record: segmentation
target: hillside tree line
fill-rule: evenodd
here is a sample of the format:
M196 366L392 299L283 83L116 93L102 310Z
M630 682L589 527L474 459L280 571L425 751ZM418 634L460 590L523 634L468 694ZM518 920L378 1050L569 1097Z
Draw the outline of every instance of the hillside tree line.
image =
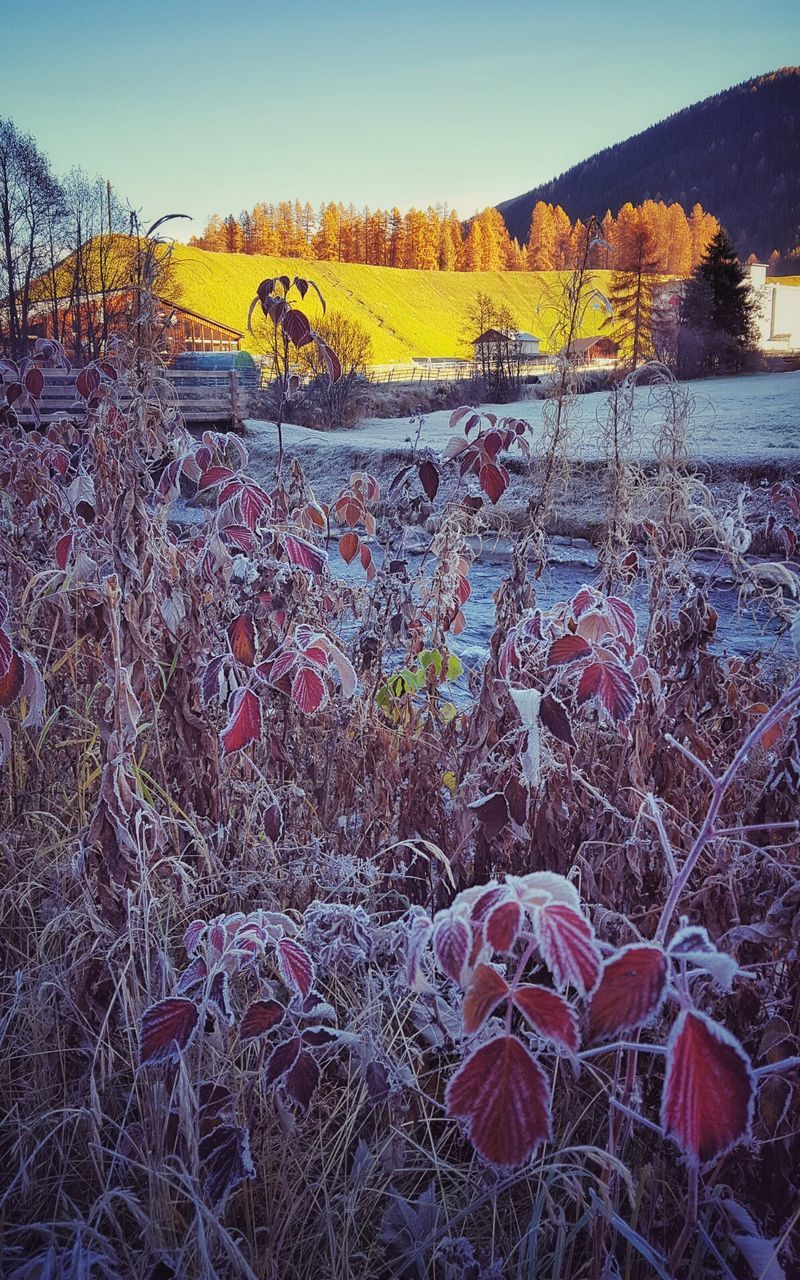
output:
M547 271L572 269L585 246L586 227L580 218L572 222L562 207L541 201L535 206L525 244L511 237L499 209L488 207L466 221L445 205L429 206L426 210L370 209L329 202L316 209L308 202L260 203L239 215L212 216L202 234L189 243L210 251L290 257L436 271ZM602 236L596 239L589 265L597 268L626 269L636 260L636 241L644 225L652 242L657 272L688 277L719 228L718 220L697 204L687 213L681 205L648 200L638 207L626 202L614 216L609 209L602 220Z

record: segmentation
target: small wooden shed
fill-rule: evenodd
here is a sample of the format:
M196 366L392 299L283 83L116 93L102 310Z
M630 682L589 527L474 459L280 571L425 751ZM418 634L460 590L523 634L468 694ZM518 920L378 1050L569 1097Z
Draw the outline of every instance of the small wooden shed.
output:
M540 353L540 339L534 334L524 331L508 331L489 328L475 339L473 345L476 358L486 357L492 359L500 355L506 360L523 362L536 359Z

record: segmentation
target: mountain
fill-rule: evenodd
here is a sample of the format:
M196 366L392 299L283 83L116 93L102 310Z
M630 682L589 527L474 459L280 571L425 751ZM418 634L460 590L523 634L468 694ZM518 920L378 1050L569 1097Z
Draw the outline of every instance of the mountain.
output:
M533 207L539 199L562 207L571 218L602 217L609 207L614 213L627 201L637 204L647 199L681 203L688 211L696 201L722 221L743 258L753 252L764 261L775 248L784 253L800 244L800 67L788 67L745 82L684 109L631 138L603 150L549 182L498 206L511 235L526 243Z

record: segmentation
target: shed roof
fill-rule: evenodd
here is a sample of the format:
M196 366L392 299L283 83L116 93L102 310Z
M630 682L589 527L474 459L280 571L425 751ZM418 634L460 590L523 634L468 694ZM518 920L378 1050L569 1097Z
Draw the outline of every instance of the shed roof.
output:
M490 328L474 340L474 344L481 343L511 342L528 341L542 341L538 336L526 331L504 331L494 328Z

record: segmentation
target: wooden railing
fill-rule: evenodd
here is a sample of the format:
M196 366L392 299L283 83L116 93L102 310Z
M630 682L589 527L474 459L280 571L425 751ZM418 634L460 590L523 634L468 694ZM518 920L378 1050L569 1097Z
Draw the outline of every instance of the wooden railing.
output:
M237 424L248 416L252 394L255 389L252 376L240 370L196 371L166 369L162 376L175 393L175 402L187 424L202 423ZM79 401L75 388L75 383L79 370L73 370L68 373L57 369L45 369L45 385L38 403L42 423L46 424L58 418L78 413L73 408ZM17 407L19 420L27 427L35 423L30 410ZM131 392L120 386L116 392L123 404L131 399ZM158 394L158 386L153 387L154 394ZM167 389L165 399L171 395Z

